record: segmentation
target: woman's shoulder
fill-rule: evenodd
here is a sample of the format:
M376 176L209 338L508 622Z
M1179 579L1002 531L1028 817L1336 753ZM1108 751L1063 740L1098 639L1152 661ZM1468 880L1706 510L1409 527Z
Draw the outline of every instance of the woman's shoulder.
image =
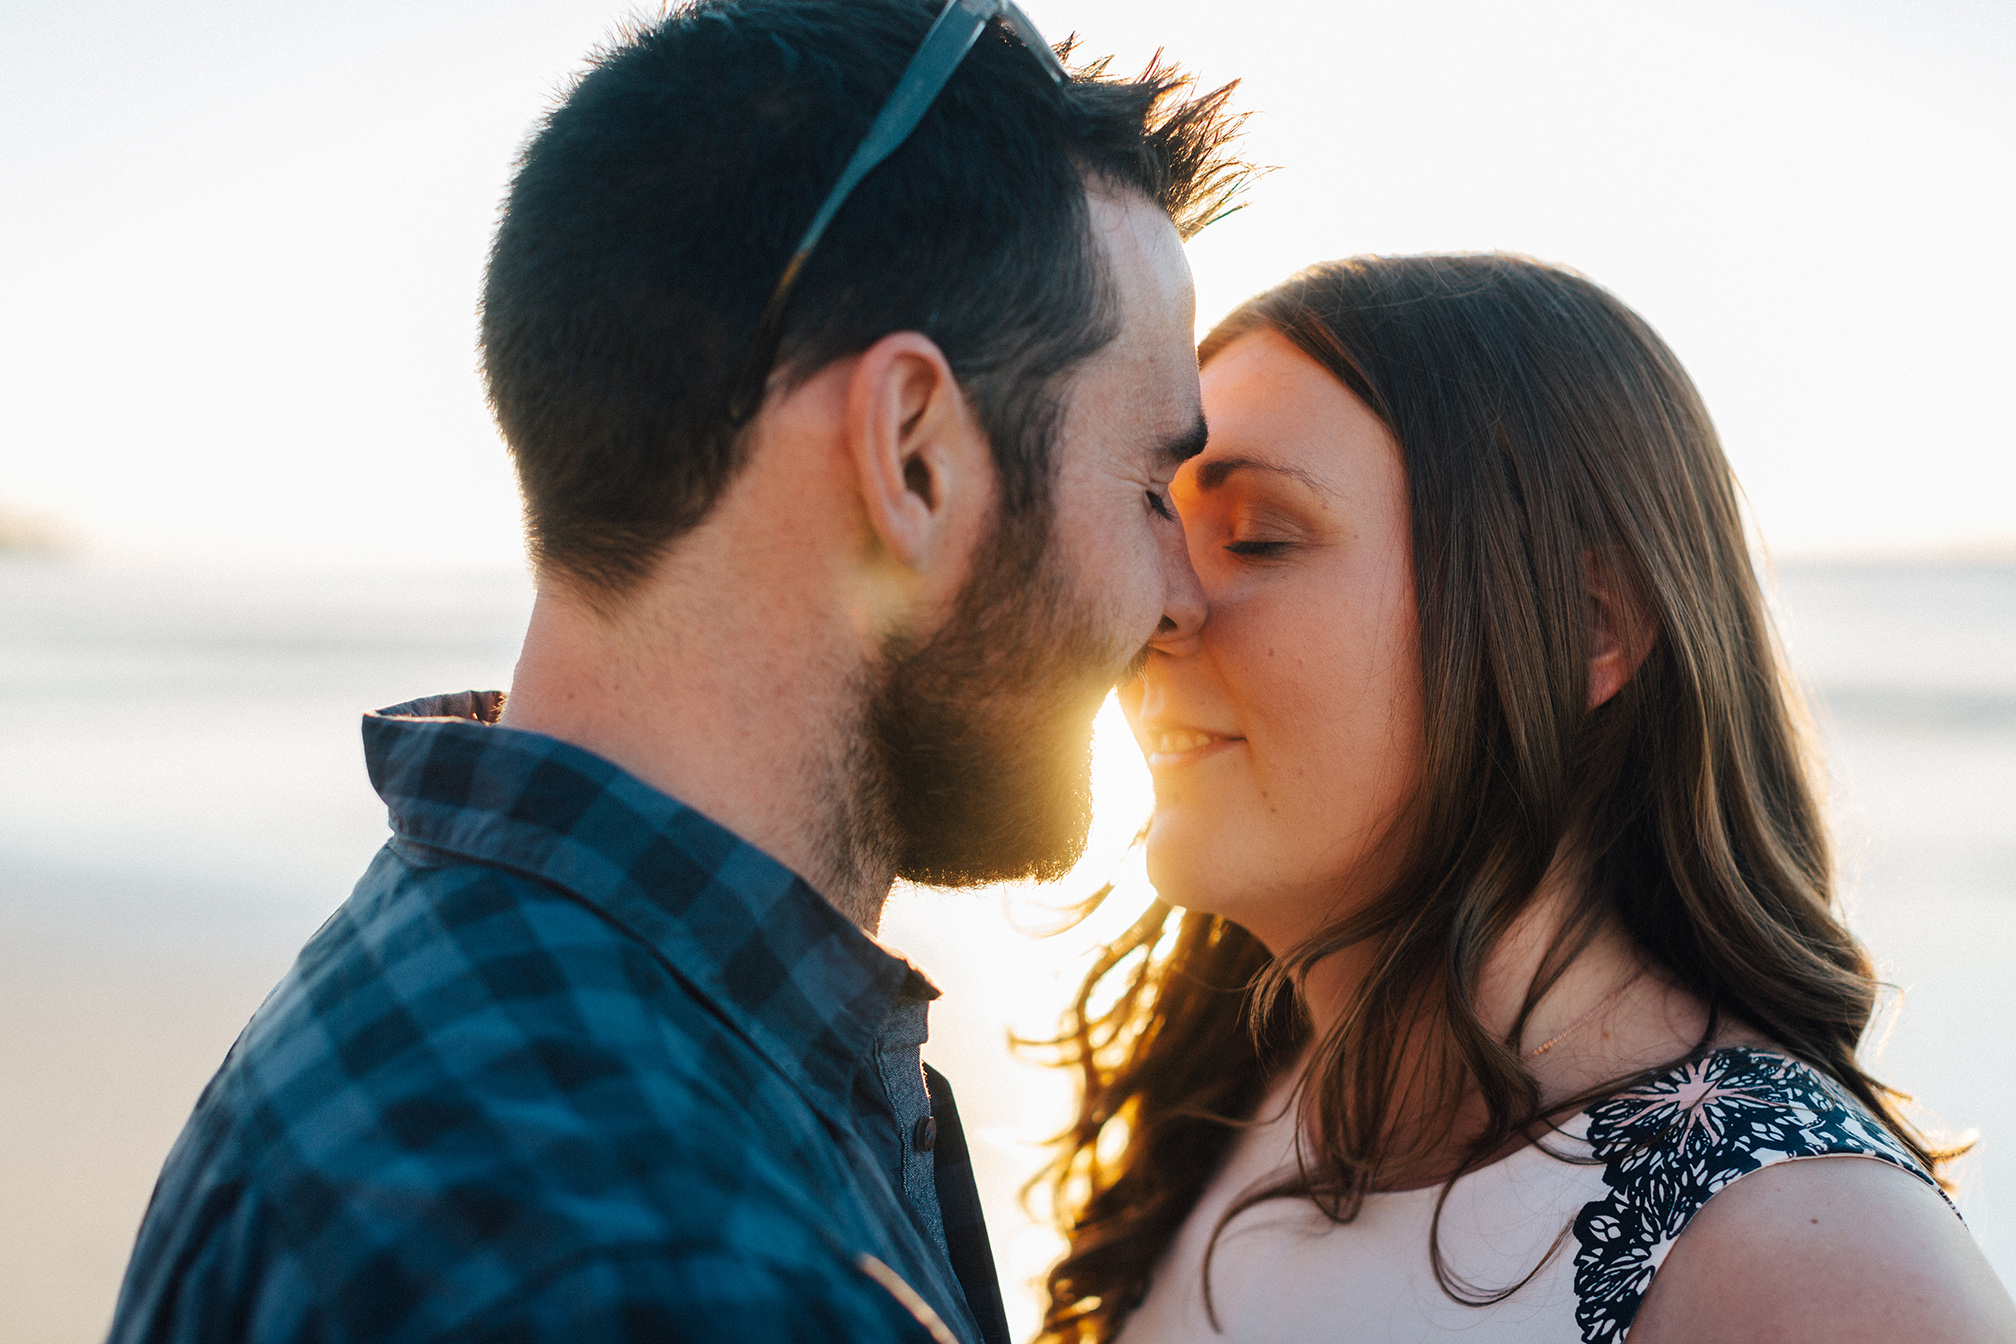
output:
M1833 1080L1808 1065L1775 1051L1745 1046L1720 1048L1589 1107L1587 1137L1615 1200L1647 1220L1642 1231L1670 1239L1691 1209L1734 1178L1775 1163L1802 1158L1842 1155L1873 1157L1901 1168L1936 1190L1936 1184L1912 1153Z
M1731 1185L1705 1206L1673 1248L1631 1331L1631 1344L1662 1344L1709 1339L1736 1344L1806 1344L1958 1344L2016 1340L2016 1308L1953 1210L1922 1184L1887 1163L1836 1160L1779 1163Z
M1764 1048L1730 1047L1713 1052L1589 1108L1587 1136L1595 1162L1601 1163L1604 1194L1584 1207L1575 1221L1578 1321L1585 1341L1616 1341L1632 1330L1640 1344L1671 1338L1793 1338L1778 1308L1820 1331L1814 1338L1850 1339L1832 1319L1836 1307L1868 1325L1876 1319L1853 1299L1873 1292L1894 1305L1932 1291L1949 1295L1983 1273L1987 1291L2008 1303L1949 1203L1913 1154L1829 1077L1800 1062ZM1743 1178L1768 1168L1774 1174L1710 1201ZM1973 1338L1940 1332L1954 1323L1942 1321L1926 1338ZM1827 1157L1860 1157L1870 1162L1808 1162ZM1888 1326L1874 1338L1908 1338ZM1661 1292L1648 1298L1656 1273Z

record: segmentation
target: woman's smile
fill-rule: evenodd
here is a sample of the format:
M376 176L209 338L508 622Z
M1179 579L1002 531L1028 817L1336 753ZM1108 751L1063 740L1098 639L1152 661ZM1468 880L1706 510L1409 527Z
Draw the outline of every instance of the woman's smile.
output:
M1145 757L1150 770L1157 772L1195 764L1203 760L1221 754L1245 741L1241 737L1184 727L1158 728L1144 724L1141 730Z

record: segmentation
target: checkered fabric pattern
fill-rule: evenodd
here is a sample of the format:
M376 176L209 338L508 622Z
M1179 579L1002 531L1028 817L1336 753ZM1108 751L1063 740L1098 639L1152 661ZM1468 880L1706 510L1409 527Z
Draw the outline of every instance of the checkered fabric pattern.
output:
M767 855L594 755L540 735L491 726L502 697L473 693L417 702L365 718L366 760L392 821L394 837L245 1029L171 1152L141 1229L111 1332L115 1344L149 1341L929 1341L931 1311L965 1344L1006 1338L993 1274L964 1287L876 1153L888 1136L867 1133L855 1075L893 1004L937 991ZM977 1212L968 1171L946 1228L971 1272ZM891 1269L926 1306L885 1286Z

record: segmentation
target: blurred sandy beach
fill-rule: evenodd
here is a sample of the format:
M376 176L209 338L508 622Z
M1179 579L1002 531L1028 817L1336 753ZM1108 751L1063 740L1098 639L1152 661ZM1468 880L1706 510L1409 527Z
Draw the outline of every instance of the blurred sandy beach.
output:
M126 561L0 560L0 1342L70 1344L101 1336L154 1174L201 1087L297 947L344 897L385 832L358 750L358 712L441 690L507 685L530 595L522 573L148 568ZM2016 1078L2004 1033L2016 1009L2016 559L1961 563L1803 563L1780 568L1781 616L1798 673L1814 692L1831 764L1837 832L1851 918L1892 980L1906 990L1876 1071L1983 1141L1964 1169L1961 1205L2007 1283L2016 1280ZM1145 774L1109 712L1098 750L1100 817L1080 874L1048 893L900 893L883 932L945 987L926 1054L958 1083L1018 1336L1035 1323L1030 1282L1055 1245L1016 1208L1015 1191L1041 1159L1031 1140L1062 1122L1066 1082L1007 1055L1005 1029L1044 1030L1080 971L1086 933L1041 943L1017 930L1043 921L1041 905L1082 896L1119 864L1148 797Z

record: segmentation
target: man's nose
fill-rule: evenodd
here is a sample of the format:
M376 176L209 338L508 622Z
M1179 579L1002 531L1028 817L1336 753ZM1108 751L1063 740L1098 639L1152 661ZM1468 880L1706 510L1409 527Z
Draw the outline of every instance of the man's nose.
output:
M1163 531L1162 560L1164 579L1164 605L1162 617L1150 644L1155 650L1170 654L1186 654L1192 652L1208 616L1208 604L1200 581L1191 560L1180 520Z

